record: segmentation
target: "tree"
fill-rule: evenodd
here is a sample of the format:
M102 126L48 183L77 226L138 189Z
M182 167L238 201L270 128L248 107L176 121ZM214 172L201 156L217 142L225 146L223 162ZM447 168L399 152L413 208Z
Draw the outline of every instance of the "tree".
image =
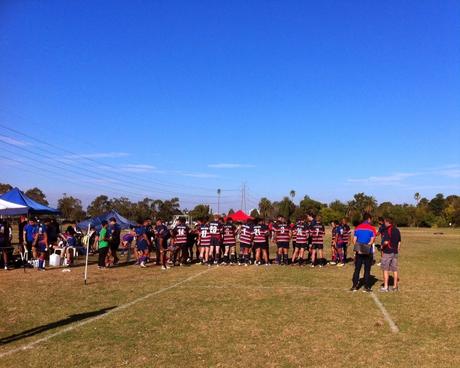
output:
M347 212L347 204L344 203L339 200L335 200L329 204L329 208L339 215L336 219L338 220L346 216Z
M112 209L112 205L110 200L109 199L106 195L99 195L99 196L95 198L87 208L87 214L92 217L100 215L111 210Z
M376 199L372 196L368 196L361 192L354 195L353 200L349 201L348 204L349 209L348 210L348 215L352 217L352 223L356 223L360 221L364 213L368 213L373 214L377 207L377 203Z
M256 218L260 216L260 215L257 209L254 208L250 213L250 216L254 218Z
M421 198L421 196L419 192L417 192L414 194L414 198L416 202L417 207Z
M180 210L179 198L175 197L171 199L163 201L160 206L158 214L158 217L164 220L171 220L174 215L178 215L182 213Z
M81 200L73 197L74 196L68 196L64 193L62 198L58 199L58 209L61 213L64 218L66 219L78 221L82 220L86 216L82 206Z
M195 208L189 212L189 215L192 216L193 219L196 219L209 218L210 214L210 209L209 205L200 204L196 206L195 207Z
M443 194L439 193L429 202L428 206L431 212L436 216L441 216L444 209L446 205L446 202Z
M300 201L299 206L299 210L297 211L300 216L301 217L305 217L308 213L312 213L317 214L320 212L321 208L326 207L326 205L318 201L312 199L307 195L305 195L303 199Z
M36 187L35 187L31 189L30 189L25 192L25 195L29 197L35 201L46 206L50 205L46 199L46 195L42 192L42 190Z
M272 203L268 198L264 197L260 199L258 207L260 215L264 218L266 219L272 217L273 215L274 208Z
M4 183L0 183L0 195L5 193L9 191L13 188L10 184Z
M289 197L285 197L279 202L278 207L278 213L276 214L280 215L289 220L294 213L296 209L295 205Z
M110 200L111 208L112 209L118 212L120 215L129 219L137 219L137 215L136 211L137 211L136 205L132 202L126 197L121 197L119 198L114 198Z
M293 201L294 199L296 195L296 194L295 190L291 190L290 192L290 196L292 199Z

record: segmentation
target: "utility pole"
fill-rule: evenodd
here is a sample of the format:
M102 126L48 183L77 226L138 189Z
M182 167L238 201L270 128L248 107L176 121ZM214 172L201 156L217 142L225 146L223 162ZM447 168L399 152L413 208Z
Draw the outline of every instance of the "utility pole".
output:
M218 199L217 208L217 212L220 216L220 203L221 189L217 189L217 194L218 198L216 199Z
M242 184L241 197L241 209L245 211L246 213L246 183L244 183Z

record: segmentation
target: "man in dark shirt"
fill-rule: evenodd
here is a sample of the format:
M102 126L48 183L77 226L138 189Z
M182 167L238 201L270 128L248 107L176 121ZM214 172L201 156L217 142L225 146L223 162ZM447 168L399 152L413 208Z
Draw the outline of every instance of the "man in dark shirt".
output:
M393 291L398 291L398 255L400 250L401 238L399 229L395 226L392 218L388 217L384 220L385 229L382 234L382 243L381 247L382 253L381 267L383 271L384 281L384 286L380 290L383 292L389 292L389 276L390 272L393 272L393 277L394 281L393 286Z
M108 235L110 251L113 258L113 263L114 265L118 264L119 260L117 253L120 244L120 240L121 228L119 224L118 225L115 217L111 217L109 220L109 225L107 233Z

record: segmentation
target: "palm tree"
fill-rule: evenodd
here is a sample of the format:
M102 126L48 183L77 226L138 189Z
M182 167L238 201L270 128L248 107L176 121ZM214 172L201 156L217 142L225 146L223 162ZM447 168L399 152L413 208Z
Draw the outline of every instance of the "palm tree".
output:
M295 190L291 190L290 192L290 196L293 200L294 198L296 195L296 194Z
M417 204L417 207L420 201L421 197L421 196L419 192L417 192L414 194L414 198Z
M260 215L264 218L266 218L270 217L273 211L273 206L272 202L268 199L264 197L260 199L259 204L259 211Z

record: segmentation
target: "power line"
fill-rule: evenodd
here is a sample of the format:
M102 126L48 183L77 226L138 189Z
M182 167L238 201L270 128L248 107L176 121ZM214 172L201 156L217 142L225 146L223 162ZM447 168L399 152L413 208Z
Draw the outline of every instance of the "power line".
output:
M89 162L93 165L97 164L97 169L101 165L111 168L118 171L119 167L103 162L94 159L74 152L70 150L53 144L19 131L15 129L6 126L0 123L0 127L14 133L32 140L48 147L52 147L60 152L61 151L66 152L75 157L80 158ZM165 182L152 179L151 181L157 184L164 186L175 186L179 187L192 188L196 189L209 191L214 190L211 188L201 187L168 182ZM57 153L42 148L43 151L53 154ZM227 191L237 191L237 189L224 189ZM131 182L132 185L136 183ZM145 179L141 179L142 182ZM6 141L2 143L7 143Z

